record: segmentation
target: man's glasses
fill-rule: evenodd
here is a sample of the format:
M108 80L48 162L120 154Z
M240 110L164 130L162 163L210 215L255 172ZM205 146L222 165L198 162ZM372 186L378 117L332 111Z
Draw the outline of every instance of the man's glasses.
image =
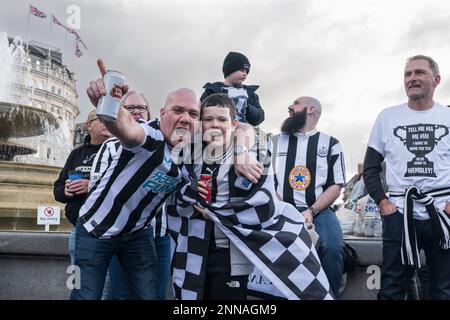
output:
M145 105L125 105L124 108L130 112L134 111L135 110L140 111L138 112L143 112L147 111L147 106Z
M99 120L98 117L96 117L92 119L87 122L89 124L96 120Z

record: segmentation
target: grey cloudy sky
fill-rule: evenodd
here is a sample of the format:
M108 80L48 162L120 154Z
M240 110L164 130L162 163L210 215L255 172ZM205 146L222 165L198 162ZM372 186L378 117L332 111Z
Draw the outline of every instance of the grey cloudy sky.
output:
M81 15L81 28L78 32L89 48L75 65L78 80L79 104L82 110L79 121L84 119L90 106L85 90L89 80L97 78L96 58L102 57L109 68L124 71L131 87L146 93L152 105L152 112L156 115L170 90L180 87L191 87L201 94L204 82L224 79L220 68L227 51L239 51L245 53L253 65L246 83L261 85L258 93L267 117L261 128L278 133L281 122L286 118L288 105L298 96L309 95L317 97L325 106L318 128L341 140L346 157L348 177L355 173L357 162L362 162L369 133L376 116L383 108L405 102L402 75L406 58L419 53L432 56L440 64L442 81L436 92L436 101L450 105L449 75L450 67L450 1L433 0L313 0L230 0L226 1L204 0L120 0L78 1L35 0L31 3L49 15L53 13L64 23L70 16L66 11L70 5L78 5ZM26 38L27 11L28 1L3 1L0 16L0 30ZM48 44L50 19L31 19L31 38ZM64 31L54 26L53 45L64 48ZM67 62L72 68L72 55Z

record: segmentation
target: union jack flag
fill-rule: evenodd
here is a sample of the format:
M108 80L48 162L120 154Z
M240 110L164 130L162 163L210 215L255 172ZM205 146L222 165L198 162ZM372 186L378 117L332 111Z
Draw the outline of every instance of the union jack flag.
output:
M83 41L82 40L78 33L75 31L75 33L74 33L77 39L77 41L81 43L86 50L87 48L87 47Z
M54 23L66 29L67 30L68 28L62 23L52 14L52 19L53 23Z
M43 12L39 10L39 9L35 7L30 4L29 7L29 12L34 15L41 18L46 18L47 15Z
M77 33L75 29L69 28L68 27L68 32L69 32L75 35L77 42L80 42L83 46L86 50L87 48L87 47L83 41L82 40L78 33Z

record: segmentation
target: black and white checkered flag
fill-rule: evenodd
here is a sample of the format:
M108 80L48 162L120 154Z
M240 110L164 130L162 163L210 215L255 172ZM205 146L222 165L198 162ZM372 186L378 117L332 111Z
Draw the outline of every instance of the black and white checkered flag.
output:
M203 295L206 262L204 258L208 251L210 229L217 225L230 240L283 295L286 299L333 299L328 282L313 244L304 224L304 218L292 205L279 201L275 195L273 175L269 174L262 177L258 184L254 185L250 194L243 200L233 201L219 208L205 203L191 185L186 185L177 194L175 204L167 208L170 233L174 241L173 254L173 281L176 298L189 300L202 299ZM202 203L210 220L206 220L191 206L196 203ZM197 174L191 175L192 181L196 181ZM266 169L272 172L268 164Z

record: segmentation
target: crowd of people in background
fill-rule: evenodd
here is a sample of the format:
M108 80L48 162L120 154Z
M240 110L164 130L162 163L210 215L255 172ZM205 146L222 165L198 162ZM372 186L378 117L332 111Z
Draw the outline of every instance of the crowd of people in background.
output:
M69 243L70 262L80 268L80 287L72 290L71 299L167 299L166 293L169 283L176 299L199 300L245 300L249 295L248 276L256 270L269 280L273 288L263 293L265 297L292 299L338 299L346 256L346 252L341 226L332 208L346 182L343 148L337 138L317 130L319 120L325 108L317 98L301 95L287 107L288 117L280 124L281 132L267 140L255 134L254 128L262 123L266 116L256 93L258 86L243 84L252 68L249 59L241 53L229 52L223 63L224 82L206 83L200 100L192 89L180 88L169 93L158 117L150 114L150 104L143 94L122 86L122 97L117 120L105 121L98 118L94 110L89 113L86 123L88 133L84 145L72 151L54 186L55 200L66 203L65 214L73 226ZM450 299L450 161L450 109L433 101L433 94L441 79L437 63L429 56L417 55L408 59L404 70L404 85L408 102L383 110L376 120L369 139L364 164L363 179L368 192L380 208L383 221L383 254L380 299L404 299L413 273L421 265L420 250L424 250L429 277L428 292L431 299ZM90 82L87 93L94 107L106 93L102 78ZM71 178L72 171L82 171L82 178ZM321 239L316 245L311 226ZM384 186L380 176L385 165ZM106 70L100 65L102 76Z

